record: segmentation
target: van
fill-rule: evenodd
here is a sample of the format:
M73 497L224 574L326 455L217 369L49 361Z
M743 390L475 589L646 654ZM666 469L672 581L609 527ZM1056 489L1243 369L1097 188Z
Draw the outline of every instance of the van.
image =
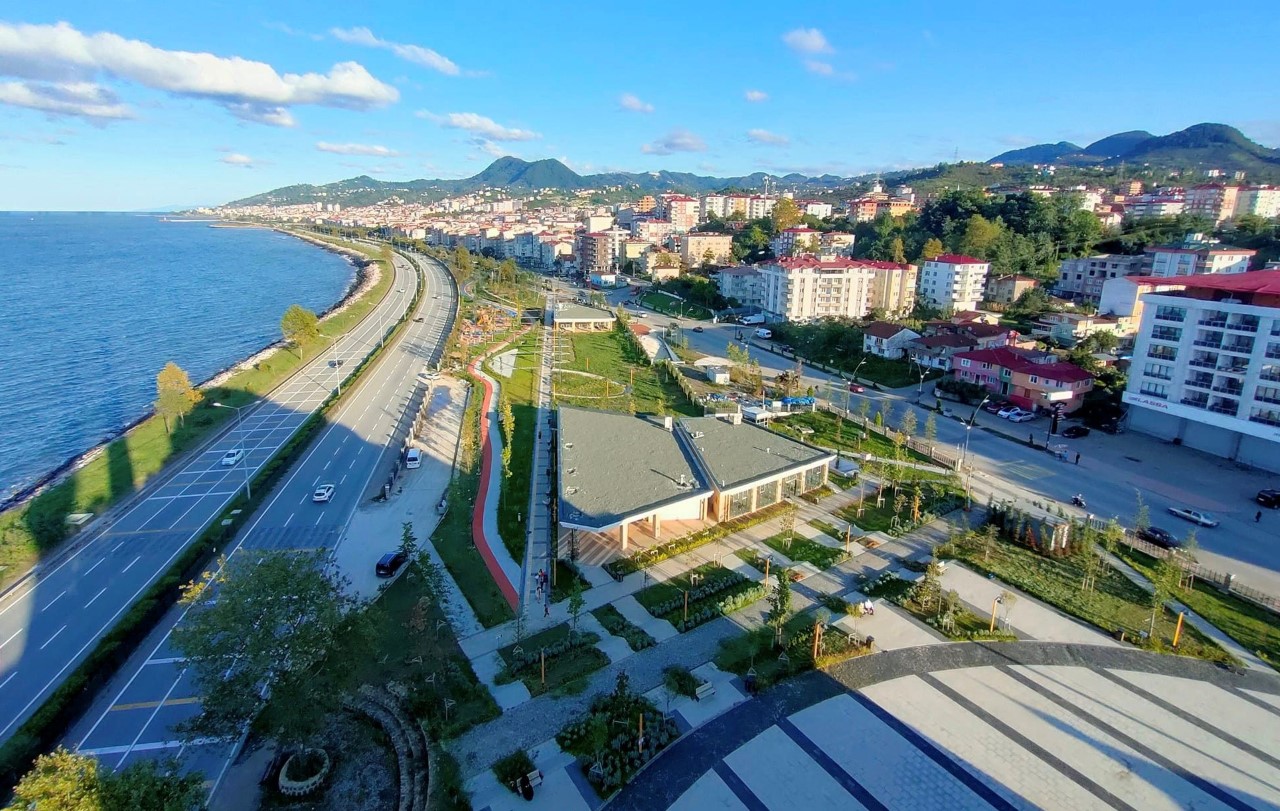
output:
M740 322L744 325L764 324L765 319L763 314L754 314L742 318Z
M772 333L769 329L763 328L758 328L754 331L755 337L763 339L768 339L772 337Z
M406 455L406 468L411 469L416 469L420 467L421 463L421 451L417 448L410 448Z

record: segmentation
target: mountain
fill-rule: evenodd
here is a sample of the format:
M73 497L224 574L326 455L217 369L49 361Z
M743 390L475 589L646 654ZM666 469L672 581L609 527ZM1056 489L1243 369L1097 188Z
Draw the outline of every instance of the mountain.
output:
M996 155L988 162L1009 165L1024 165L1036 163L1054 163L1070 166L1090 166L1147 165L1159 169L1171 170L1216 168L1226 172L1243 171L1252 176L1274 177L1280 170L1280 150L1267 148L1249 139L1236 128L1224 124L1202 123L1165 136L1156 136L1141 130L1124 132L1109 136L1084 147L1077 147L1067 142L1037 145Z
M765 179L770 178L784 188L819 191L848 185L852 180L828 174L813 178L794 173L779 177L758 172L745 176L724 178L665 171L641 173L615 172L581 175L554 158L529 162L510 156L498 159L473 177L453 180L380 181L365 175L322 185L301 184L284 187L232 202L228 206L263 205L283 205L322 202L351 206L370 205L395 197L407 202L430 202L452 194L468 193L488 188L511 189L553 189L567 191L624 187L646 192L668 192L704 193L730 189L758 190L763 188Z
M1056 162L1066 155L1080 152L1082 148L1070 142L1063 141L1055 144L1041 144L1013 150L1002 153L989 160L988 163L1002 163L1008 165L1043 164Z

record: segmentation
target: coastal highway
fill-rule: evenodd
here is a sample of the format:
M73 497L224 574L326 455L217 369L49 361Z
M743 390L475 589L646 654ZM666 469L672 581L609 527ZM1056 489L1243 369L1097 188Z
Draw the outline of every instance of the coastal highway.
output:
M342 372L349 370L372 350L407 309L418 287L418 275L409 261L396 256L392 289L372 312L321 357L316 358L268 396L241 409L228 430L177 469L159 477L132 501L130 506L58 564L34 576L0 600L0 739L7 739L107 632L203 529L220 514L259 469L332 392ZM310 516L281 522L273 531L277 544L326 541L336 536L335 528ZM356 497L356 471L331 469L335 482L345 479L329 509L336 512ZM237 465L224 466L220 462L226 450L244 448L245 456ZM448 302L432 299L430 291L422 300L443 313ZM422 331L446 329L439 324L413 325ZM439 291L440 281L427 283Z
M329 422L276 485L233 542L228 555L235 556L270 550L330 550L340 543L363 543L365 539L343 540L344 531L358 505L372 497L389 470L397 464L404 432L427 385L420 376L424 365L438 362L457 310L454 288L444 267L430 258L409 254L423 269L427 288L412 321L376 365L368 369L344 402L329 414ZM120 768L140 759L179 757L187 769L203 772L214 791L238 745L227 741L184 743L174 728L199 710L199 697L183 660L170 643L170 630L181 621L186 609L174 608L70 731L65 744L99 758L105 767ZM337 486L331 502L322 504L311 501L314 488L326 482ZM372 570L378 553L396 548L399 536L375 545L378 551L362 564Z

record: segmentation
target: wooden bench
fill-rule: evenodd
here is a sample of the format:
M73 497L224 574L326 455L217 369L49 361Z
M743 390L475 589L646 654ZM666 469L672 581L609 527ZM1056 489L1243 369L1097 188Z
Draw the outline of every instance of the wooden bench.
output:
M541 785L543 781L543 776L541 770L534 770L526 775L527 780L531 786L536 787Z
M710 682L703 682L695 689L695 700L700 701L715 694L716 690L715 686Z

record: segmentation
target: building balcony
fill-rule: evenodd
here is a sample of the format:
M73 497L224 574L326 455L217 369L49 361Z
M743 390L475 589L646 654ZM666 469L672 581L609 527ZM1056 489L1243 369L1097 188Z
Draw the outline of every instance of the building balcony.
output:
M1265 352L1265 357L1269 359L1280 359L1280 349L1272 350L1270 349Z
M1217 369L1217 360L1190 360L1187 365L1193 367L1209 369Z
M1216 349L1221 349L1221 340L1204 340L1198 339L1193 341L1194 346ZM1167 339L1163 339L1153 334L1151 338L1161 340L1177 340L1171 338Z
M1256 395L1253 399L1259 402L1264 402L1272 404L1280 404L1280 397L1264 396L1260 395Z
M1149 378L1158 380L1169 381L1173 380L1172 375L1152 372L1144 372L1143 376Z
M1212 378L1203 378L1199 379L1195 378L1191 378L1184 381L1184 386L1199 388L1207 390L1212 387Z
M1211 391L1227 394L1236 397L1243 395L1243 388L1238 386L1214 385Z
M1250 416L1249 421L1280 427L1280 413L1274 412L1262 412Z
M1238 321L1240 322L1230 323L1227 325L1227 329L1252 333L1256 333L1259 328L1259 324L1255 321Z
M1280 382L1280 371L1264 371L1259 374L1259 379L1263 381L1274 382Z
M1226 326L1227 322L1225 318L1203 318L1197 321L1197 323L1202 326L1222 328Z
M1197 398L1185 397L1180 400L1181 404L1201 409L1207 408L1208 404L1207 398Z
M1185 322L1185 315L1180 313L1166 312L1161 312L1157 311L1156 315L1153 317L1157 320L1180 323Z
M1230 352L1234 354L1252 355L1254 347L1252 343L1240 343L1238 342L1225 344L1220 347L1220 351Z
M1216 371L1222 374L1227 374L1237 376L1243 376L1247 373L1248 369L1247 365L1222 365L1214 368Z
M1161 347L1149 346L1147 350L1147 357L1159 360L1170 361L1175 361L1177 356L1177 352L1166 347Z
M1218 413L1231 416L1236 416L1239 408L1238 404L1234 405L1218 403L1209 405L1208 410L1214 413Z

